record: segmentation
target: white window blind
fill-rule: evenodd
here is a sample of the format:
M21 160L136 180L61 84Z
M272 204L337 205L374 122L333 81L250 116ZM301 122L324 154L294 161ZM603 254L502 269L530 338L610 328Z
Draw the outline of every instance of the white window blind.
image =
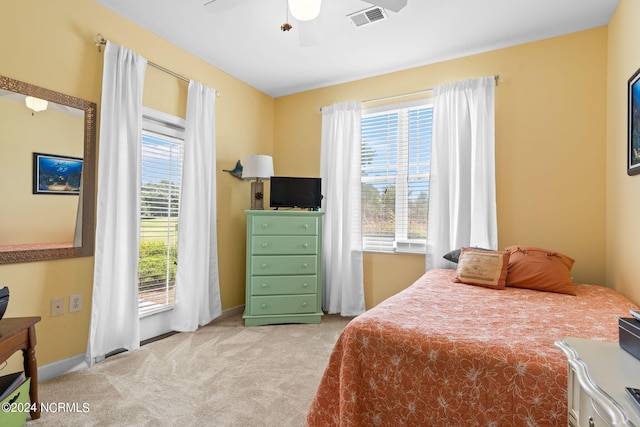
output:
M179 119L145 109L141 153L141 220L140 233L139 284L138 292L140 318L173 307L175 294L175 277L177 264L177 246L179 205L183 155L184 126Z
M426 241L432 126L432 106L430 100L394 105L365 111L362 120L361 168L362 194L362 221L363 249L369 251L394 252L424 252Z

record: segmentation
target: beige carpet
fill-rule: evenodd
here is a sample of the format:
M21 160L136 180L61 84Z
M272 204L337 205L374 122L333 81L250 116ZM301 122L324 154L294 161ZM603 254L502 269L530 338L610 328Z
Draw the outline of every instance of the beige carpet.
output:
M63 402L72 412L42 413L41 419L27 422L27 427L44 426L255 426L299 427L303 425L307 411L328 361L331 350L341 331L350 319L332 315L324 316L320 325L275 325L245 328L239 315L211 324L193 333L181 333L144 346L135 351L110 357L91 369L72 373L40 383L39 394L41 402L49 403Z

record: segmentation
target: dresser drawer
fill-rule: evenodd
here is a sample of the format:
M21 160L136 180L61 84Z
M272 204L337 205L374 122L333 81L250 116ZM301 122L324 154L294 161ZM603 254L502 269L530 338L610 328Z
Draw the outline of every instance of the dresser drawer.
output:
M253 276L251 279L251 295L267 295L290 294L317 294L317 288L318 276Z
M254 236L252 239L252 251L254 255L271 254L316 254L317 250L317 236Z
M252 256L251 275L315 275L317 272L317 267L318 257L314 255L306 255L301 256Z
M580 399L580 406L578 416L578 426L593 427L610 427L614 425L613 423L609 421L609 417L607 417L605 409L596 403L586 392L582 391Z
M319 218L315 217L297 217L285 216L281 217L273 216L265 216L261 217L257 217L253 219L252 232L253 235L318 235L318 224Z
M288 295L284 296L261 296L251 297L251 315L257 315L293 314L306 313L314 313L316 310L316 295Z

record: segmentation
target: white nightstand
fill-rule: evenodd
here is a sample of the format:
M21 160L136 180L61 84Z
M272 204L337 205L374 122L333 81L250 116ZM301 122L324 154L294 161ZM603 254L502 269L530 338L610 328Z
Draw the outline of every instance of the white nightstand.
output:
M640 388L640 361L624 350L616 343L574 338L566 338L556 342L556 346L561 349L568 359L568 425L572 427L607 426L640 426L640 408L626 392L625 387Z

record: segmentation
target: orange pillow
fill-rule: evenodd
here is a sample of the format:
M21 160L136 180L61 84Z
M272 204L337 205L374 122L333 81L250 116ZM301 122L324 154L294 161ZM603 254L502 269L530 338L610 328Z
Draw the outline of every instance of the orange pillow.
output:
M496 289L504 289L507 275L510 253L504 252L481 250L476 250L469 248L462 248L456 270L457 274L454 281L462 283L481 286Z
M561 253L540 248L523 246L510 246L505 249L511 254L509 262L506 286L531 289L549 292L561 293L571 295L576 295L575 287L571 278L570 272L575 260Z

